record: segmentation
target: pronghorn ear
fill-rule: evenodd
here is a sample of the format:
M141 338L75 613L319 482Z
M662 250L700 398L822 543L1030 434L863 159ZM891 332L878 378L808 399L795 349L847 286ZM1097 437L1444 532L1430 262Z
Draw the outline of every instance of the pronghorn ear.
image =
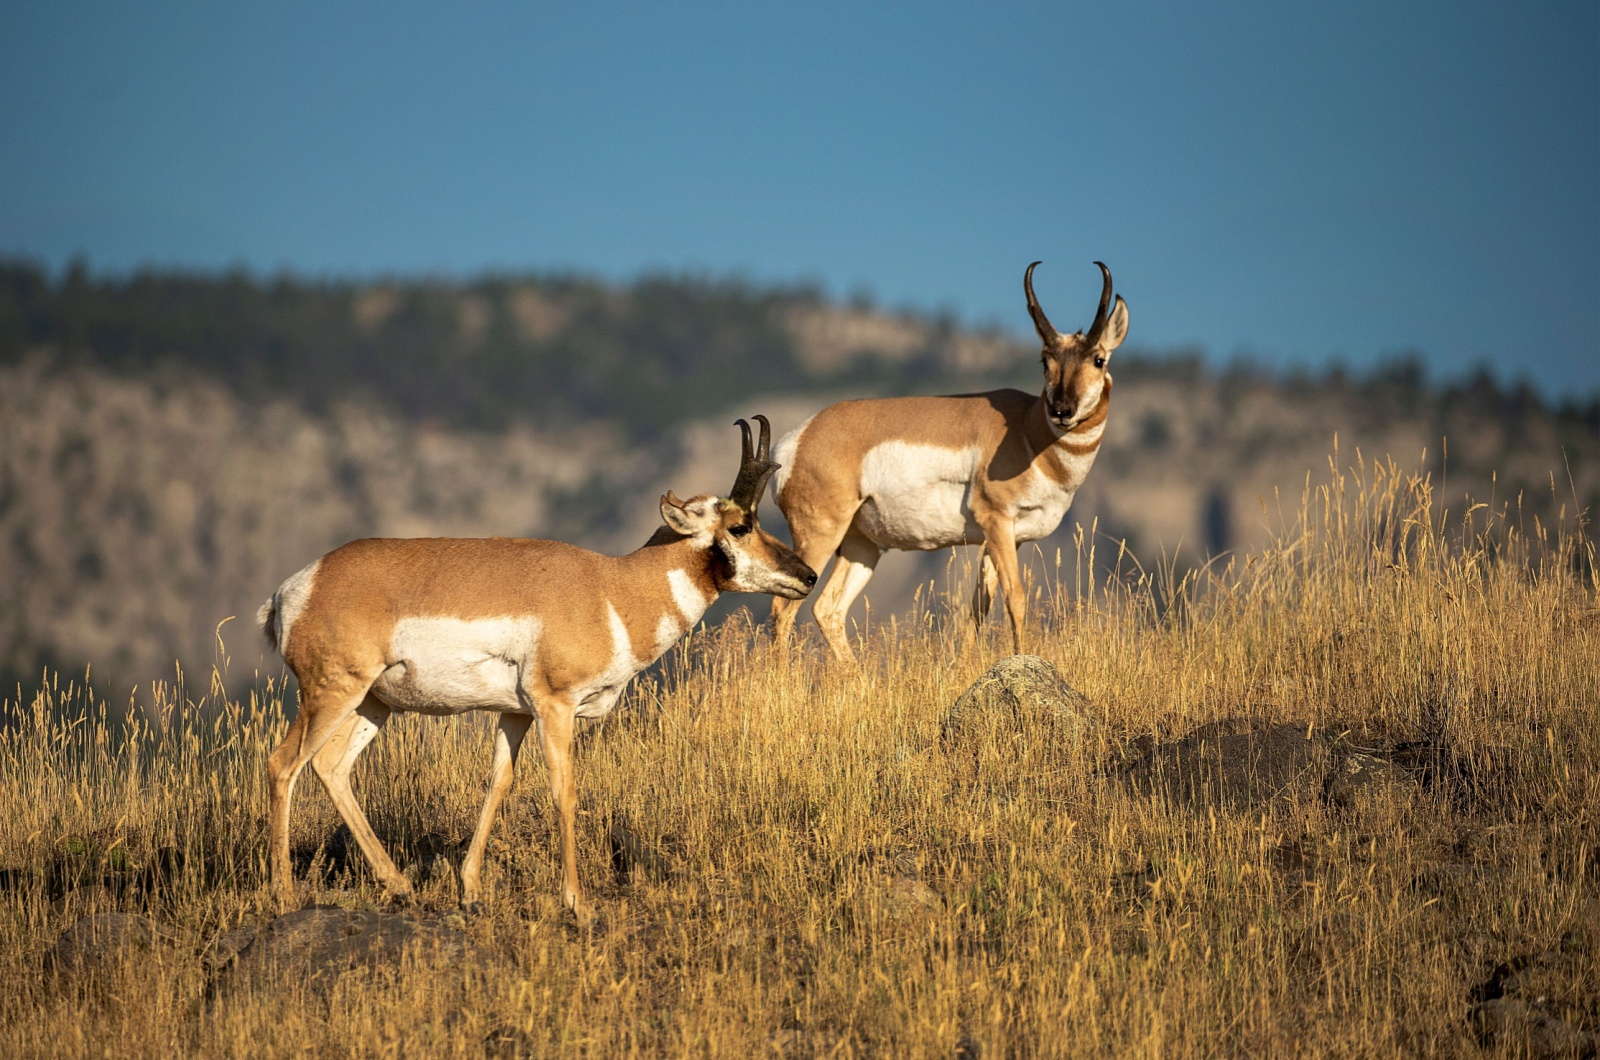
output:
M661 500L661 513L663 520L668 527L680 535L692 537L705 530L711 521L704 512L698 512L689 508L670 490Z
M1115 299L1115 305L1108 319L1103 337L1099 345L1108 355L1123 343L1127 335L1129 322L1127 304L1119 294Z

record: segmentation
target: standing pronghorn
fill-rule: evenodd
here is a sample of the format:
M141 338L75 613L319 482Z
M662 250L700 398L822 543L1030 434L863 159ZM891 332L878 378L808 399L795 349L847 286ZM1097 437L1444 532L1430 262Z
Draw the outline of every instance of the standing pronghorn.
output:
M969 395L846 401L827 407L780 440L775 454L787 468L774 482L774 496L789 523L796 552L816 570L837 550L839 559L813 606L818 623L836 657L854 658L845 631L845 617L885 549L929 550L964 544L983 544L982 568L971 600L975 622L984 620L997 587L1004 596L1015 648L1020 652L1025 596L1018 569L1017 544L1045 537L1056 529L1089 471L1102 439L1112 385L1106 362L1128 334L1128 309L1120 295L1112 302L1112 277L1102 262L1103 288L1095 319L1086 333L1058 334L1039 305L1030 280L1037 261L1024 272L1027 306L1041 340L1045 387L1038 398L1010 388ZM776 637L784 642L792 631L798 604L775 599L773 613Z
M611 710L628 680L674 645L722 591L762 592L802 599L815 583L816 573L758 524L760 494L772 472L768 422L760 415L761 444L752 452L749 426L742 420L742 465L730 497L661 498L663 525L641 549L622 557L605 556L562 543L529 539L366 539L342 546L288 579L259 611L258 620L300 682L300 709L284 740L270 755L272 876L280 901L293 897L288 831L290 799L298 775L309 761L381 881L391 892L408 893L411 885L385 852L351 791L349 775L357 758L394 710L446 715L486 709L499 715L489 790L460 871L462 906L477 908L486 839L527 731L535 720L560 820L564 902L583 920L589 916L578 882L574 842L575 782L570 753L576 717L598 718Z

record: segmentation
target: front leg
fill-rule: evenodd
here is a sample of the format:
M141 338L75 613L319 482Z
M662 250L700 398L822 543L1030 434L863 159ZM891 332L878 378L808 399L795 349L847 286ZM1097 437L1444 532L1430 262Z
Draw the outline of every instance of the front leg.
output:
M577 869L575 841L575 817L577 802L576 784L571 752L574 732L574 711L565 698L554 698L540 705L540 734L551 787L559 818L563 876L562 895L564 903L574 914L581 925L592 923L593 913L581 893Z
M992 563L1004 599L1012 635L1014 654L1022 653L1022 635L1026 606L1026 598L1020 574L1013 519L996 516L982 526L985 536L983 562L986 569Z

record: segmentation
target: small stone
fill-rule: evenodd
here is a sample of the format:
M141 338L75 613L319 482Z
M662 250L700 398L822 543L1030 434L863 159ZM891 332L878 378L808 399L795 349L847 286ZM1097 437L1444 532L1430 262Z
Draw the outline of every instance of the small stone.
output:
M1347 808L1353 807L1361 800L1405 779L1407 775L1403 769L1392 762L1367 753L1355 752L1346 755L1330 773L1326 786L1326 794L1329 801L1335 805Z
M1001 659L973 683L956 701L947 715L943 726L946 739L961 738L986 718L999 716L1006 726L1020 734L1042 731L1078 744L1093 735L1100 727L1091 715L1092 705L1088 699L1069 685L1051 663L1034 655L1015 655Z
M919 880L905 876L895 876L883 891L885 898L885 911L891 919L899 920L918 919L943 909L943 902L938 893Z

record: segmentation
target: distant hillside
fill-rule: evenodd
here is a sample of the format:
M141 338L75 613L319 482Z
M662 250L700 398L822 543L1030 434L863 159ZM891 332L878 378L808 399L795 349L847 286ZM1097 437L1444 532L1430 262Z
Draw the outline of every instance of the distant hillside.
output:
M262 647L248 616L284 576L341 541L368 534L542 534L619 552L642 541L656 521L657 495L727 489L738 461L733 417L764 410L781 432L838 397L1038 386L1037 347L934 320L833 304L806 290L764 290L696 280L650 279L620 290L572 277L346 284L163 273L107 280L75 270L55 281L28 264L0 264L0 680L27 681L47 662L75 672L91 662L107 684L125 689L182 660L209 662L219 620L239 616L223 633L237 666L253 666ZM1207 372L1198 360L1122 353L1114 363L1116 391L1103 454L1062 530L1034 554L1044 571L1079 523L1100 528L1103 560L1122 539L1148 564L1176 551L1180 566L1263 543L1310 478L1322 477L1337 434L1341 462L1387 457L1433 473L1440 505L1460 512L1465 497L1516 503L1530 524L1600 509L1600 398L1552 409L1530 390L1505 390L1485 376L1461 385L1431 387L1413 364L1372 375L1277 378L1251 371ZM900 607L916 584L941 577L950 555L886 557L868 594L877 615ZM1057 322L1088 321L1097 291L1084 290L1081 304L1045 299Z

